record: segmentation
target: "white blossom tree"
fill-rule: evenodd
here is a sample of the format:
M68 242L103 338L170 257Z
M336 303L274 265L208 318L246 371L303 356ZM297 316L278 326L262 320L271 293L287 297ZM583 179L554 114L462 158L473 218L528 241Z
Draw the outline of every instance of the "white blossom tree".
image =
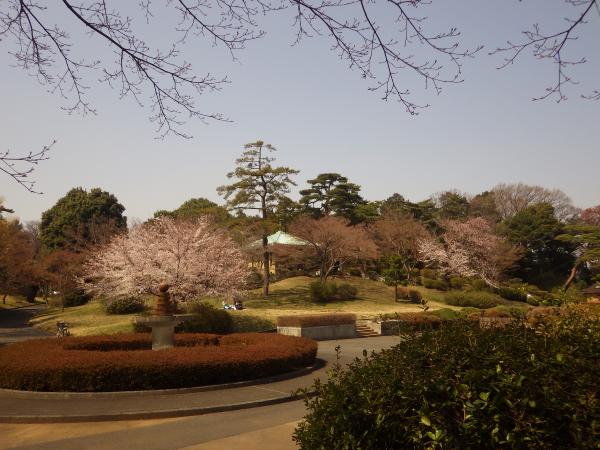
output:
M118 235L106 246L92 255L85 265L84 274L80 281L86 291L112 298L121 298L146 294L157 294L159 284L165 282L170 285L170 292L174 300L184 302L205 295L235 295L242 289L248 273L248 264L237 244L221 230L216 229L207 217L192 221L180 221L165 216L142 225L135 227L126 234Z
M496 287L501 275L517 261L521 254L519 249L510 245L503 237L494 234L492 227L488 221L479 217L464 221L448 220L443 223L444 232L440 238L428 237L420 240L418 244L419 258L427 265L433 266L446 275L456 275L466 277L476 277L480 278L490 285Z

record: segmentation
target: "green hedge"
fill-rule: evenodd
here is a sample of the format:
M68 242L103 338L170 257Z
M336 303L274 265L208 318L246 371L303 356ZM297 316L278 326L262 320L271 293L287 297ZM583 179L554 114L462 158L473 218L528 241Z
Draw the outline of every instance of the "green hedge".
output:
M146 306L143 298L135 297L130 298L103 299L102 303L105 310L108 314L128 314L145 311L144 310Z
M246 333L222 336L194 334L190 335L176 335L176 348L157 351L151 351L151 337L145 334L131 334L87 337L49 338L16 343L0 348L0 388L39 391L114 391L180 388L247 380L277 374L312 365L316 356L317 344L309 339L273 334Z
M356 322L356 317L354 314L346 313L333 313L329 314L311 314L297 315L281 316L277 317L277 326L282 327L310 327L334 325L355 324Z
M421 283L425 288L432 289L440 290L444 291L448 289L448 285L444 280L436 279L423 278L421 279Z
M581 315L572 315L532 327L516 321L501 328L480 328L477 323L460 320L447 323L438 330L407 337L397 346L353 362L346 370L336 365L328 382L313 385L319 395L306 401L308 413L295 431L294 438L301 449L487 449L508 448L531 449L596 449L600 440L600 399L598 395L598 375L600 371L600 322Z
M358 293L358 289L352 285L343 283L339 284L332 281L323 281L318 280L309 284L309 293L311 301L317 303L326 303L331 301L335 301L355 299Z
M448 305L467 307L473 307L483 309L491 308L499 305L502 303L498 298L498 297L491 293L486 291L453 291L448 293L444 296L444 300Z

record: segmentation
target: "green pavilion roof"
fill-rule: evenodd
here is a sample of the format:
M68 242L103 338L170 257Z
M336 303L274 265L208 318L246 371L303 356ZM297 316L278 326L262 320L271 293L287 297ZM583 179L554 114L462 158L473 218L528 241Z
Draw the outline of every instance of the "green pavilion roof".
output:
M285 232L281 231L277 231L277 232L267 237L268 245L292 245L301 246L308 245L308 242L302 239ZM253 247L262 245L262 240L258 240L253 242L250 246Z

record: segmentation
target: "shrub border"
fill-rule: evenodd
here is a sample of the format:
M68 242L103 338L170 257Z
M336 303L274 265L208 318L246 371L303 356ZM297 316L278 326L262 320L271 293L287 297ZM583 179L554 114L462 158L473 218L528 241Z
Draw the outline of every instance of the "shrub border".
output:
M294 376L297 371L315 366L317 343L308 339L274 335L267 339L264 333L241 333L223 336L202 334L179 335L178 341L182 341L183 347L154 354L152 350L131 351L132 356L137 354L137 359L128 357L126 351L70 350L65 348L107 342L139 344L140 335L104 335L91 337L56 339L37 339L19 343L0 349L1 373L0 380L6 392L32 392L50 394L58 391L59 395L87 394L100 392L112 396L114 392L132 393L166 391L177 392L197 388L206 390L223 389L230 383L235 387L248 382L255 384L267 382L280 375ZM45 347L24 357L11 359L15 351L24 352L23 346ZM208 355L200 349L194 353L192 347L209 346ZM32 381L41 373L46 373L45 381ZM130 382L113 382L125 376ZM135 381L136 376L143 376L143 381ZM149 336L141 338L150 344ZM213 384L222 380L228 383ZM77 377L71 382L67 377ZM209 355L214 351L214 359Z

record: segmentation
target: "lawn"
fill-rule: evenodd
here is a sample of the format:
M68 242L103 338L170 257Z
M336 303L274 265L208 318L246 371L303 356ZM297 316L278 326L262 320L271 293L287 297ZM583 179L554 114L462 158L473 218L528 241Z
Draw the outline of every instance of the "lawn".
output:
M28 306L35 304L36 303L30 303L26 301L24 297L6 296L4 303L0 297L0 309L8 309L17 307Z
M309 298L309 284L316 279L308 277L301 276L283 280L271 284L269 298L263 298L261 289L252 290L244 301L245 310L232 312L236 331L251 331L272 328L277 316L296 314L341 312L356 314L358 318L371 318L384 314L421 311L418 305L405 302L394 302L394 288L381 282L355 277L334 280L339 283L348 283L358 288L358 299L320 304L312 303ZM99 301L92 301L85 305L69 308L61 312L60 308L51 308L32 320L32 324L49 331L55 332L57 321L63 320L69 323L72 334L80 336L109 333L129 332L133 331L133 317L137 314L119 315L109 315L104 312ZM428 302L430 311L441 310L460 310L464 308L444 304L444 292L418 286L413 288L419 291ZM497 297L503 305L525 307L523 303L510 302ZM217 308L221 308L221 299L205 299Z

